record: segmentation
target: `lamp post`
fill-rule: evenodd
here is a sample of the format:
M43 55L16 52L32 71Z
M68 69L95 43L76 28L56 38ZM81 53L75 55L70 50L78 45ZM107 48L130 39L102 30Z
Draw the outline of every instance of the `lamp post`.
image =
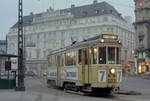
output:
M23 39L23 3L22 5L23 0L19 0L18 3L18 83L16 89L16 91L25 91L24 80L24 64L23 66L24 61L22 60L24 60L23 55L24 57L23 52L24 54L23 48L24 44Z

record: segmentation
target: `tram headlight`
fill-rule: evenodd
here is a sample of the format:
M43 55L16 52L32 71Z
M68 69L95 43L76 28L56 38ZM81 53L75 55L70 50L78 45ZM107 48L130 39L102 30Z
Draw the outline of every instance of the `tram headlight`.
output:
M104 39L101 39L100 42L103 43L104 43Z
M115 69L114 68L109 71L113 74L115 73Z

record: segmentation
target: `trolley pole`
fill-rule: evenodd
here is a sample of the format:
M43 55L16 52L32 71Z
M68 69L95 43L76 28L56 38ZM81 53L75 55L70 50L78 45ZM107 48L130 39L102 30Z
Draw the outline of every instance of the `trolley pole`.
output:
M23 52L24 54L23 47L24 46L23 42L24 44L23 40L24 42L23 37L23 3L22 5L23 1L24 0L19 0L18 5L18 80L17 84L16 91L25 91L24 80L24 67L23 62L24 64L24 60L23 55L24 57Z

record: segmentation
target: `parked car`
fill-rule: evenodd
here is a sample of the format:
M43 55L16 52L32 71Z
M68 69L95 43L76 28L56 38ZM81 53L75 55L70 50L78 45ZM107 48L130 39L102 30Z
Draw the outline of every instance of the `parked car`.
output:
M43 76L46 76L48 74L45 72L44 71Z
M27 71L26 74L28 76L35 76L36 74L32 71Z

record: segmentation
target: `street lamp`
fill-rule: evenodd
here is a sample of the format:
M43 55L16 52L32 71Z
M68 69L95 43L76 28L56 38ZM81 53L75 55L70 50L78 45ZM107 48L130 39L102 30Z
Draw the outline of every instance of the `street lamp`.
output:
M22 60L24 60L23 55L24 51L23 50L24 43L23 42L24 38L23 40L23 3L22 5L23 0L19 0L18 3L18 84L16 88L16 91L25 91L24 80L24 64L23 66L24 61Z

